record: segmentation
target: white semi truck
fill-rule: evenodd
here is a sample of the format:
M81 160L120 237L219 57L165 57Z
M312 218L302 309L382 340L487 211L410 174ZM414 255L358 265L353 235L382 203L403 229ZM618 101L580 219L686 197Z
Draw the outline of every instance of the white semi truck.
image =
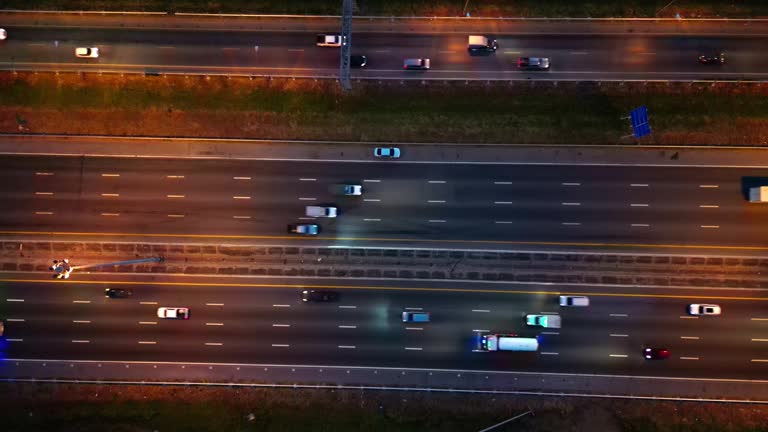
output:
M537 338L521 337L515 334L478 334L479 338L478 345L474 351L479 352L510 351L516 351L533 352L538 351L539 345Z

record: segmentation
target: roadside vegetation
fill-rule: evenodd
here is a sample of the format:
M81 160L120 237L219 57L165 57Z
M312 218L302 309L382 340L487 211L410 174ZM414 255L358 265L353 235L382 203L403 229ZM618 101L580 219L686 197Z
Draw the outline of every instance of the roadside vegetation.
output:
M760 405L633 401L579 398L543 398L490 395L443 394L389 391L226 388L209 388L190 386L124 386L49 384L4 384L0 385L0 412L5 432L73 431L82 432L184 431L189 432L281 432L285 431L340 432L477 431L530 410L529 414L500 429L533 432L553 431L646 432L759 432L768 429L768 407Z
M409 81L355 82L353 92L342 93L335 82L324 80L260 79L216 77L154 77L87 74L0 74L0 132L84 134L234 138L467 143L552 144L634 144L627 118L630 108L647 105L653 134L639 141L645 144L677 144L768 145L768 85L762 84L571 83L525 82L431 82Z
M663 16L671 17L678 13L685 17L756 17L768 15L768 2L761 0L724 1L720 0L680 0L667 7L669 0L546 0L470 0L467 4L466 0L357 0L356 15L414 16L463 16L465 12L478 17L647 17ZM284 14L340 14L342 0L263 0L259 1L245 0L222 0L218 1L202 0L4 0L2 9L79 10L145 11L163 11L219 13Z

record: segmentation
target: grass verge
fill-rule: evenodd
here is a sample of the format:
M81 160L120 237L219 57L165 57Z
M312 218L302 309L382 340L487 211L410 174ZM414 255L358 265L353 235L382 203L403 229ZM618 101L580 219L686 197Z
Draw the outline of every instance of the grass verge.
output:
M768 406L672 402L620 401L599 399L529 398L509 396L435 394L431 393L328 390L302 390L152 386L124 386L45 384L0 384L0 413L3 419L3 430L10 432L43 431L114 432L153 431L218 432L273 431L320 432L439 431L443 432L479 430L530 410L534 413L518 419L505 430L543 431L656 432L759 432L768 428Z
M621 138L631 133L626 118L631 107L648 105L653 135L641 141L647 144L713 144L768 145L768 85L762 84L617 84L522 82L479 83L451 82L420 83L391 81L356 83L354 92L342 93L334 82L321 80L259 79L215 77L158 77L64 74L0 74L0 132L18 132L20 124L32 133L47 133L325 140L470 143L577 144L633 143L631 139Z
M686 17L755 17L768 15L768 4L763 0L746 0L726 2L719 0L677 0L667 7L668 0L651 1L647 0L543 0L471 0L467 3L463 0L357 0L357 15L414 16L462 16L467 10L472 16L573 17L653 17L663 8L659 16L674 16L677 12ZM3 9L72 10L162 11L217 13L288 14L340 14L341 0L264 0L258 1L242 0L211 1L207 0L3 0Z

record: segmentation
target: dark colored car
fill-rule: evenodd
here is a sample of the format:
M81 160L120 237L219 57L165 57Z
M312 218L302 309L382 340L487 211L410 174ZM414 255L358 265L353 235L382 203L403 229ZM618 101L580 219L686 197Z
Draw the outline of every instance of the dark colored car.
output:
M708 54L700 55L698 58L699 63L704 64L711 64L720 65L725 63L725 57L723 53L716 53L714 54Z
M350 65L351 67L360 68L365 67L367 63L367 57L364 55L353 55L351 56L350 57Z
M127 289L122 289L109 288L105 289L105 296L109 298L125 298L129 297L133 294L131 290Z
M404 60L404 69L409 70L429 70L431 66L431 60L427 58L409 58Z
M301 294L302 301L307 302L330 302L338 300L338 293L332 291L316 290L303 290Z
M542 57L519 57L518 60L517 65L519 69L530 70L550 70L550 59Z
M644 358L651 360L660 360L669 358L670 354L669 350L665 348L644 348Z

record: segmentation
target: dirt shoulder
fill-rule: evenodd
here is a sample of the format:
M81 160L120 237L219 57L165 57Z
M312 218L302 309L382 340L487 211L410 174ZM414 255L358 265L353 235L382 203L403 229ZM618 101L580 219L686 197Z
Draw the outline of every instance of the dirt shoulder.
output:
M260 389L246 388L210 388L183 386L119 386L52 384L4 384L0 385L0 411L5 431L170 431L361 431L463 431L479 430L527 411L533 411L497 431L524 430L528 432L547 431L677 431L762 431L768 428L768 406L738 405L566 398L530 398L506 396L401 392Z
M438 82L430 83L389 81L356 83L354 92L342 93L335 82L320 80L260 79L216 77L153 77L106 75L0 73L0 132L13 133L20 131L38 133L273 139L471 143L582 144L634 144L626 117L630 109L642 105L648 106L653 134L641 140L642 144L768 145L768 84L627 84L496 82Z

